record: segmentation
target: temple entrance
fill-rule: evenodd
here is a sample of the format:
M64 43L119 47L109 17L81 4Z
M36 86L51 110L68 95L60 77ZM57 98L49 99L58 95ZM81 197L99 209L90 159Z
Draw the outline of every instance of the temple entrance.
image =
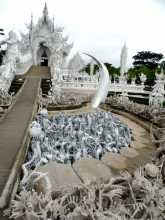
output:
M49 66L50 51L48 47L44 46L43 43L40 43L40 45L39 49L37 53L37 62L39 66Z
M48 57L45 51L44 51L42 55L41 54L40 66L48 66Z

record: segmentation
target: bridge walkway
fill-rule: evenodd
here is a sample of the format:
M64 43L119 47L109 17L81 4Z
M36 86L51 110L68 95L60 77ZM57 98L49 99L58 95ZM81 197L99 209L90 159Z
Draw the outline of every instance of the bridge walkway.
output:
M29 71L28 71L26 75L26 79L17 97L15 102L9 111L0 122L0 208L2 208L7 202L10 196L15 181L18 173L21 168L21 163L18 157L23 150L24 146L25 138L28 133L28 127L34 115L38 92L40 87L41 78L47 77L48 75L49 69L45 67L44 68L40 67L31 67ZM41 75L39 74L40 70L42 73ZM0 214L0 220L1 218L1 212Z

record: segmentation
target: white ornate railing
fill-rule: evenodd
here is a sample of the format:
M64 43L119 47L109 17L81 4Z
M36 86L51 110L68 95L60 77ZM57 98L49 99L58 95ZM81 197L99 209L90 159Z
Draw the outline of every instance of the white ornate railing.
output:
M54 70L54 76L55 76L60 80L61 88L72 89L88 90L97 90L99 81L99 74L93 75L89 75L85 72L83 72L79 73L78 71L70 69L61 69L57 68L55 69ZM149 91L144 90L145 86L144 85L146 78L143 73L141 76L141 80L142 82L140 85L135 83L134 79L131 84L128 84L125 77L119 77L119 83L113 82L114 83L110 82L109 85L109 92L120 93L126 92L127 93L131 93L138 94L139 97L144 94L150 96L151 92ZM165 91L164 89L164 93L165 95ZM163 82L159 83L162 84Z
M61 88L77 89L83 89L81 90L85 89L96 90L98 86L98 84L90 82L64 82L64 80L61 84Z
M122 91L133 93L139 93L146 94L150 94L150 92L149 91L145 91L144 88L145 86L144 85L130 84L113 83L110 83L109 86L109 91L114 92L124 92Z
M144 85L126 84L123 86L122 84L116 83L110 83L109 86L109 91L112 92L124 92L122 91L133 93L150 94L150 91L145 91L144 89ZM73 80L62 80L61 83L61 87L64 88L70 88L74 89L78 88L83 90L84 89L97 89L98 87L98 82L86 81L81 81L75 80L71 79Z
M53 75L52 76L60 80L60 84L61 88L78 89L79 89L86 90L84 89L96 90L98 86L98 77L96 76L90 76L85 72L83 72L79 73L78 71L70 69L59 69L57 68L53 70L55 72L51 74Z

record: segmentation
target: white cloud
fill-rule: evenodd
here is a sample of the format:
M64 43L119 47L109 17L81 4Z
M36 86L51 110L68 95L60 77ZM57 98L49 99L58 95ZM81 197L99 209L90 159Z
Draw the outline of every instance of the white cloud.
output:
M148 50L165 53L164 43L165 33L163 26L165 15L161 7L165 5L164 1L159 0L94 0L47 0L48 9L51 17L55 16L55 22L57 25L61 25L65 27L64 33L70 37L70 41L74 41L74 51L79 50L83 52L86 51L91 53L105 61L112 63L115 65L119 65L120 51L125 41L127 42L129 58L129 65L132 61L131 58L137 51L144 50ZM35 22L41 16L45 0L30 0L26 1L18 0L1 0L0 17L0 27L2 27L8 31L11 29L17 30L17 31L26 29L24 24L29 22L31 13L32 11Z

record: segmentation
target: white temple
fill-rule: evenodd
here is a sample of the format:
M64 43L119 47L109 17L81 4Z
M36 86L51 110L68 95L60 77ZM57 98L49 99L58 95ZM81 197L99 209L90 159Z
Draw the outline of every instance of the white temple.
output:
M68 37L63 37L63 28L55 26L54 19L50 19L46 3L45 4L42 16L35 25L33 22L33 17L31 17L31 21L28 26L29 32L26 34L21 33L21 39L20 41L13 31L9 33L9 37L5 41L7 44L7 55L4 60L4 64L3 69L0 70L1 73L5 71L4 68L8 62L14 62L15 70L9 72L13 72L13 74L22 74L26 72L28 68L32 65L48 66L51 67L51 72L52 76L54 72L53 67L62 69L62 68L66 67L66 59L69 54L71 49L72 49L73 45L68 43ZM82 62L80 65L82 66ZM79 57L80 60L80 54Z
M67 43L68 38L67 37L63 37L63 28L59 27L55 27L54 22L54 18L52 21L48 15L48 11L46 3L44 8L42 17L38 20L38 22L35 26L33 22L33 18L31 19L31 23L29 27L29 42L30 50L33 62L34 65L49 66L56 65L56 67L61 67L63 66L70 51L73 45Z
M9 88L12 80L17 75L26 73L29 68L33 65L38 66L49 66L50 68L51 78L57 78L63 81L62 85L68 87L68 86L75 87L85 87L86 82L88 87L96 88L98 82L98 78L89 76L86 72L81 71L85 65L85 63L79 53L77 53L67 62L68 55L69 55L73 45L68 43L68 37L63 37L63 28L54 25L54 19L50 19L46 3L45 4L42 15L35 25L33 21L33 16L31 16L31 21L28 27L28 34L21 33L21 40L19 40L15 33L12 30L9 34L9 38L4 41L7 45L7 53L2 66L0 66L0 79L3 81L4 87ZM1 45L4 42L0 42Z
M79 89L82 91L88 90L86 91L96 90L98 87L99 73L94 75L93 72L94 67L92 62L90 68L90 75L84 71L85 63L79 53L76 53L68 62L68 58L70 54L73 44L68 43L68 37L63 36L63 28L59 27L54 24L54 20L49 17L48 11L46 3L45 4L42 15L38 20L37 24L34 24L32 15L28 27L28 34L21 33L21 39L18 38L16 34L12 31L9 32L9 36L2 42L1 40L0 45L5 43L7 46L7 50L6 55L3 60L3 65L0 66L0 89L8 91L10 87L12 81L16 75L20 75L25 74L32 65L39 66L46 66L50 67L50 77L54 80L60 80L60 84L63 89ZM121 51L120 62L120 72L119 83L115 83L109 82L109 91L116 92L124 92L124 94L129 92L133 93L148 94L151 92L144 90L144 82L146 78L141 77L142 85L136 85L133 80L131 84L127 84L127 48L125 43Z

